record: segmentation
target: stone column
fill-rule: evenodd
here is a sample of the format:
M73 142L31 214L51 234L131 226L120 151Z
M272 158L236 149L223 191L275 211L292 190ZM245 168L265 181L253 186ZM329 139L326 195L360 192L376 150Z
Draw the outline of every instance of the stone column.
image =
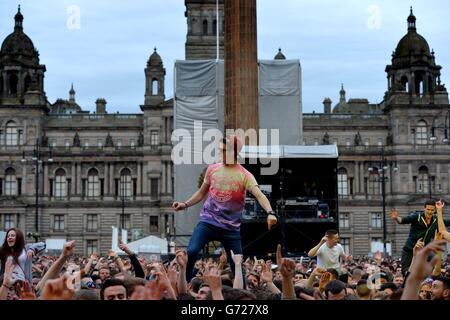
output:
M141 174L142 176L142 170L141 165L143 165L139 162L137 162L137 188L136 192L137 196L140 196L142 191L141 192L142 188L141 187L142 179Z
M109 177L110 185L109 183L110 188L110 192L113 196L115 195L114 180L114 163L110 163L110 172Z
M355 188L354 193L356 194L360 193L360 185L359 168L359 162L356 161L354 167L355 174L354 172L355 180Z
M143 181L142 186L142 191L143 195L146 195L148 192L148 178L147 174L148 170L148 162L144 162L143 165L142 176Z
M76 168L77 174L76 172L77 186L77 191L76 193L81 196L82 191L82 187L81 182L82 181L81 176L82 164L80 163L78 163Z
M43 176L44 196L48 196L50 194L49 191L49 181L48 168L48 164L42 163L43 171Z
M360 162L359 164L360 168L359 172L360 182L360 189L361 193L364 193L364 162Z
M225 129L235 129L240 128L245 129L259 129L258 98L258 77L257 54L257 29L256 0L226 0L224 4L225 18Z
M26 185L27 178L26 171L26 163L24 163L24 165L22 167L22 177L21 186L22 194L26 195L27 194Z
M161 163L162 167L161 182L161 193L164 194L166 193L166 162L164 161L162 162Z
M110 195L109 184L109 179L108 181L109 175L108 168L108 164L109 163L105 162L104 167L104 191L105 195Z
M415 193L414 186L415 188L412 175L412 165L410 164L408 164L408 183L405 187L404 193Z
M172 171L173 169L172 164L169 160L167 163L168 168L167 173L167 192L168 194L172 194Z
M76 186L75 180L76 176L75 167L75 163L72 163L71 170L71 183L70 190L72 194L76 194L75 186ZM72 195L68 195L69 197Z

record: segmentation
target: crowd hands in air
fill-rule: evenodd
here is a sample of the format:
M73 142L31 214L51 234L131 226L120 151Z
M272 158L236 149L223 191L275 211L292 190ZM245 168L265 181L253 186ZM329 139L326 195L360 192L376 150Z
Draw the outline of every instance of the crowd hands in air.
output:
M36 246L15 246L13 237L18 242L23 235L16 229L9 231L0 252L2 267L0 299L7 300L230 300L450 300L450 258L444 259L442 254L449 239L447 230L441 226L435 236L435 240L426 245L419 239L415 245L412 263L406 276L402 275L400 260L391 257L383 258L381 251L370 257L355 257L342 255L338 268L325 268L318 266L315 259L306 262L283 257L280 244L277 248L275 261L246 257L232 252L229 258L224 249L219 258L202 258L195 262L195 275L190 282L185 281L188 256L186 250L177 250L173 260L162 262L154 258L149 261L145 257L136 255L121 241L119 247L127 255L121 256L111 250L103 257L93 253L89 258L74 254L76 242L71 240L65 244L60 256L56 257L40 254ZM332 236L326 235L317 246L332 241ZM27 274L24 261L31 261L31 274ZM308 254L313 257L321 253L315 246ZM436 206L438 213L442 215L443 202L439 201ZM10 253L19 247L19 254ZM231 269L230 261L234 261L234 270Z

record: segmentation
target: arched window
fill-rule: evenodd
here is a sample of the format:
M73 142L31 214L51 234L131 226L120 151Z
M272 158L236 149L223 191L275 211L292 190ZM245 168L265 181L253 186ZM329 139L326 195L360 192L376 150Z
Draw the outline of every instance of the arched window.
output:
M5 172L5 195L11 196L13 195L17 195L17 184L16 173L14 169L12 168L8 168Z
M339 197L344 198L348 196L349 194L348 178L347 171L345 168L340 168L338 171L338 191Z
M371 195L380 195L381 184L379 179L379 175L378 168L375 167L374 169L373 167L369 174L368 189L368 193Z
M18 79L17 75L13 73L9 77L9 94L17 94L18 90Z
M409 85L408 78L405 76L404 75L401 79L402 92L403 91L409 92Z
M205 20L203 20L203 35L207 35L208 33L208 22L205 18Z
M25 94L29 89L31 84L31 79L30 75L28 75L25 77L24 84L24 90Z
M95 198L100 196L100 188L99 175L97 170L95 169L90 169L88 173L88 183L87 194L88 198Z
M425 166L423 166L419 168L418 176L417 189L417 193L421 193L425 194L429 192L429 177L428 168Z
M132 194L132 182L131 171L126 168L121 171L120 182L119 189L120 187L120 197L123 198L128 199L126 198L131 198Z
M58 199L65 199L67 196L67 185L66 172L62 169L58 169L55 173L55 197Z
M14 121L11 121L6 124L6 145L9 146L17 146L18 144L18 130L16 125Z
M152 82L152 95L158 95L158 81L157 79L153 79Z
M217 35L217 20L213 20L213 28L212 32L213 30L213 35Z
M420 120L422 121L419 121L416 128L415 135L416 144L421 145L426 145L428 142L427 123L424 120Z
M415 90L417 95L423 95L425 90L424 79L422 74L416 73L415 76Z

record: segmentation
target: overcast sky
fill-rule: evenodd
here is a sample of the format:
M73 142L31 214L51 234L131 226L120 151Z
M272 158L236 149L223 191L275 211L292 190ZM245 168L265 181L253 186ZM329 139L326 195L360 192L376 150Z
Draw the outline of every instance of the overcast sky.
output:
M30 36L40 53L41 63L46 65L45 91L52 104L57 98L68 98L68 91L73 81L77 95L77 100L83 109L94 111L96 98L102 97L108 100L108 112L140 113L139 105L143 104L145 87L144 67L155 46L162 57L167 71L166 82L166 97L173 97L173 67L175 59L183 59L187 28L186 24L184 0L70 0L0 0L0 40L13 31L14 17L20 2L24 18L24 30ZM348 98L368 98L371 103L381 102L387 85L385 66L390 63L391 55L398 42L407 30L406 19L412 4L417 20L417 31L426 38L431 48L435 50L437 63L443 66L442 81L447 84L450 74L450 26L448 19L450 4L448 0L376 0L258 0L258 54L260 59L272 59L280 46L288 59L300 59L302 66L304 112L321 112L323 97L330 97L334 104L338 101L340 84L344 83ZM73 5L80 10L79 29L72 10Z

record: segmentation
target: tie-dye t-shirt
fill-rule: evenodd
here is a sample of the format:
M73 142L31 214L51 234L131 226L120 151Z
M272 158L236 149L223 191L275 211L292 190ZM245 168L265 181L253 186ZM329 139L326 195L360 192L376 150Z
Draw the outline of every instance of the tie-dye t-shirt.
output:
M203 208L200 214L200 220L225 229L238 231L240 230L241 218L244 208L246 191L250 189L257 184L254 176L239 164L231 167L218 163L209 166L205 174L204 182L209 184L209 188L208 197L204 204Z

